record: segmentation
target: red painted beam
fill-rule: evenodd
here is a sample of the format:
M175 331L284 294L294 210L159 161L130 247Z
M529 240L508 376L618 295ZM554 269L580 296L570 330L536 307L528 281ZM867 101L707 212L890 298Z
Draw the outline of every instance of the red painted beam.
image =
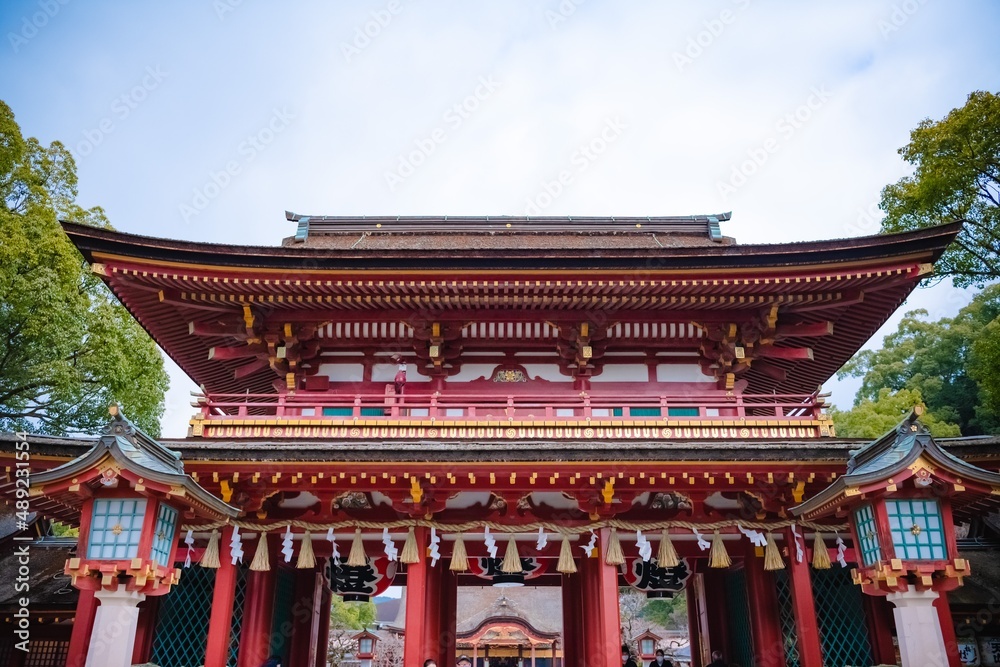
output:
M744 563L746 578L755 663L759 667L784 667L786 663L776 587L773 574L763 569L763 556L757 556L753 545L747 542Z
M88 651L98 603L95 597L95 590L80 590L74 620L67 656L66 667L84 667Z

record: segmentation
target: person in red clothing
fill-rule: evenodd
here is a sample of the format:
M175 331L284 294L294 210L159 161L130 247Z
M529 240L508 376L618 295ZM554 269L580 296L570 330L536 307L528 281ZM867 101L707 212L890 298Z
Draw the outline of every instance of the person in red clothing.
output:
M400 356L397 355L392 358L398 365L398 369L394 379L394 384L396 395L402 395L406 381L406 372L407 366Z

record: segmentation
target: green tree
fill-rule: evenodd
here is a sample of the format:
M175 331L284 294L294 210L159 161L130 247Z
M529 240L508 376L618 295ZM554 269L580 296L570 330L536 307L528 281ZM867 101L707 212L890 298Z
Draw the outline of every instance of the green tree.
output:
M895 391L906 389L918 391L931 414L940 421L957 424L964 435L988 434L1000 430L1000 410L995 397L1000 395L1000 349L1000 285L993 285L982 291L954 317L931 322L926 319L926 311L919 310L906 313L896 331L886 336L880 350L862 350L839 371L838 377L862 377L862 382L854 404L859 407L862 401L877 402L883 387Z
M925 119L911 132L910 142L898 151L915 169L914 173L883 189L880 206L887 213L882 225L883 233L916 229L961 219L966 221L963 230L935 267L937 276L951 276L956 286L982 286L1000 278L1000 96L987 92L972 92L964 106L953 110L941 121Z
M688 612L685 591L680 591L674 598L649 600L642 612L642 618L667 629L686 629L688 622Z
M919 390L902 389L894 392L886 387L879 391L876 400L865 398L848 411L831 410L831 415L839 437L875 439L897 426L916 405L924 406ZM956 437L962 434L958 425L942 421L931 412L925 412L920 419L934 437Z
M341 596L335 594L332 598L331 615L331 626L339 629L362 630L376 620L376 608L373 602L359 603L355 602L346 603Z
M101 208L84 209L76 204L77 186L76 165L70 152L58 141L45 148L35 138L24 138L10 108L0 100L0 240L0 428L59 434L95 431L107 421L107 406L114 401L122 405L126 414L151 435L157 435L168 381L162 357L153 342L87 267L58 224L58 218L109 227Z

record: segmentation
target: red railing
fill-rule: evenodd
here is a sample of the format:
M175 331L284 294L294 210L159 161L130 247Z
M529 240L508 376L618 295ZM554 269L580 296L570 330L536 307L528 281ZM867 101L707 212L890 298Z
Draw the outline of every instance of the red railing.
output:
M703 395L678 394L642 395L612 395L589 392L573 394L515 394L505 395L463 392L394 394L390 387L387 393L342 394L331 392L299 392L293 395L233 394L197 395L193 406L198 407L204 420L299 418L339 420L358 418L390 421L397 419L433 419L437 422L480 420L485 421L507 419L573 422L594 419L648 420L652 419L725 421L742 418L759 420L808 421L822 418L825 404L822 396L793 394L747 395L733 394Z

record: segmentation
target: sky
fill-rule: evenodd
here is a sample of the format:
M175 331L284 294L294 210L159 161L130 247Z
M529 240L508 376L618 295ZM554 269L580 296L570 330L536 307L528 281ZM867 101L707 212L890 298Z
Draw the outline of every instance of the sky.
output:
M12 107L25 135L66 144L77 158L81 206L102 205L117 230L194 241L275 245L295 230L283 211L317 215L680 215L734 212L722 231L745 244L855 237L879 231L879 191L911 171L896 153L921 119L940 119L974 90L1000 90L1000 3L985 0L695 1L502 0L482 1L382 0L332 3L209 0L151 3L68 0L6 0L0 7L0 97ZM876 347L907 309L926 308L934 319L952 315L973 296L946 283L918 291L868 344ZM168 360L171 382L163 424L163 436L184 436L193 384ZM858 381L832 379L826 386L840 407L850 406Z

